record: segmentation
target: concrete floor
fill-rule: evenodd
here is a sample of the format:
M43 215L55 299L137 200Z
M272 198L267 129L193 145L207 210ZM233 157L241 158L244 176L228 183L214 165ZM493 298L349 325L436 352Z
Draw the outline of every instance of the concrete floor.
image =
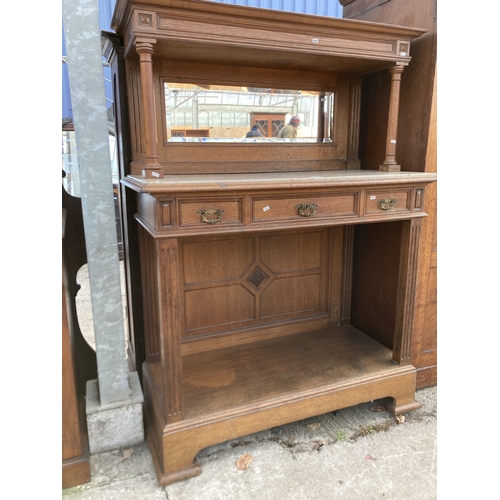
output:
M290 424L202 450L196 458L202 469L201 475L164 487L158 485L147 443L128 449L91 456L91 482L62 491L65 500L154 500L158 499L169 500L317 500L338 498L345 500L381 499L386 500L431 500L437 498L437 388L433 387L417 391L417 400L423 404L422 409L406 414L403 423L385 412L376 412L377 402L364 404ZM237 464L243 458L249 461L248 467L240 471Z

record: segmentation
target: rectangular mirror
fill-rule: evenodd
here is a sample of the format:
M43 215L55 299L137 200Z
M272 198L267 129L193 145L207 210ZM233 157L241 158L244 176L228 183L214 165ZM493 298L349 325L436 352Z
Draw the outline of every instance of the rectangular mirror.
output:
M333 133L333 118L334 92L329 92L232 86L222 85L200 85L184 83L164 83L167 138L168 142L210 143L219 142L244 143L274 143L281 142L304 143L332 143ZM281 132L286 125L286 130Z

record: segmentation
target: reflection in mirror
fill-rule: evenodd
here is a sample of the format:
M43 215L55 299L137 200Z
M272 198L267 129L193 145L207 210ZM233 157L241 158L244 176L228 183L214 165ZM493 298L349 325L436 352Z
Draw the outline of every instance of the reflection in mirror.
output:
M273 142L332 142L333 132L333 110L334 94L330 92L210 85L164 83L167 132L167 140L171 142L248 142L258 143ZM291 122L297 122L297 116L300 121L298 127L286 128L295 131L296 137L281 137L280 131Z

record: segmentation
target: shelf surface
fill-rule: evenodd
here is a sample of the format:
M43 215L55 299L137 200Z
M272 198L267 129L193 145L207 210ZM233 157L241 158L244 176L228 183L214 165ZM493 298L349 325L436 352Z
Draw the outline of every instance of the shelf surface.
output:
M390 375L408 369L392 362L392 351L351 326L341 326L233 347L183 356L184 398L185 420L222 417L226 414L251 412L290 401L317 395L345 386L350 386ZM161 367L158 362L151 370L157 388L161 379Z
M351 187L382 185L393 185L422 183L426 184L437 180L437 174L421 172L387 172L371 170L314 171L234 174L166 175L160 179L148 179L138 176L130 175L123 179L122 183L138 192L149 193L173 193L194 191L199 192L216 192L265 189L287 189Z

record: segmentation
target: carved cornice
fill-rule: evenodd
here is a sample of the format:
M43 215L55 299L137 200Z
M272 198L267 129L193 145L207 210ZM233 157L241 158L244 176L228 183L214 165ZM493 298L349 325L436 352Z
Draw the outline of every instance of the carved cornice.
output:
M313 16L297 13L191 0L117 0L111 27L125 39L125 58L137 37L155 37L159 45L177 43L189 50L190 44L208 44L221 47L248 46L256 50L275 51L280 40L287 39L286 51L290 53L325 55L343 60L349 56L366 60L409 63L410 59L408 51L399 50L399 46L406 43L409 48L410 41L426 32L422 29L320 16Z

